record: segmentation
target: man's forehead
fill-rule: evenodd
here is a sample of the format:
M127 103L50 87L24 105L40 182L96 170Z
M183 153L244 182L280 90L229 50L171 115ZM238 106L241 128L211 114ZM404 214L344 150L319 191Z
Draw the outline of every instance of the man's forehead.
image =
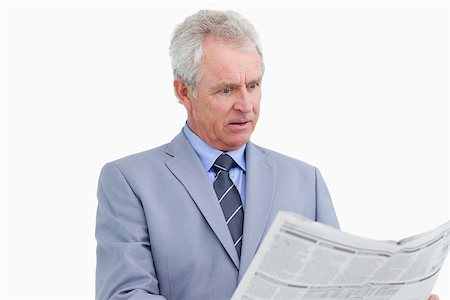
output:
M246 83L260 79L262 75L262 70L261 59L254 45L250 43L240 44L241 45L226 42L213 38L206 40L203 46L203 55L201 65L202 80L207 84L215 86L224 83L229 83L235 85Z
M236 61L232 59L237 54L243 54L251 57L255 60L259 60L259 55L257 51L256 46L249 41L241 43L228 42L214 38L207 38L203 44L202 51L202 63L207 64L211 60L218 62L225 60L227 64L231 64Z
M208 72L204 77L207 84L214 86L221 85L221 84L228 85L237 85L246 84L252 82L258 82L262 80L262 73L261 68L259 63L253 65L239 71L234 70L230 71L225 71L225 70L214 72Z
M250 68L245 70L246 71L238 72L222 72L215 74L210 74L210 78L215 81L226 82L228 81L233 82L237 82L244 81L245 79L246 82L260 80L262 77L261 69L258 65L254 68Z

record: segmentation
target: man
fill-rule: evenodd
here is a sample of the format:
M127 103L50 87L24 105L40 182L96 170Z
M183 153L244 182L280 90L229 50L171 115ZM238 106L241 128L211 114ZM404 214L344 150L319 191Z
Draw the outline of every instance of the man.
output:
M337 227L338 222L326 186L318 170L307 164L255 145L249 141L258 120L261 95L261 83L264 71L262 52L255 30L250 23L234 12L202 11L189 17L175 30L170 49L174 74L174 89L176 95L187 111L187 123L182 130L170 143L148 151L130 156L105 165L100 175L98 195L99 201L96 235L98 241L96 299L229 299L248 267L260 243L278 211L285 210L300 213L314 220Z

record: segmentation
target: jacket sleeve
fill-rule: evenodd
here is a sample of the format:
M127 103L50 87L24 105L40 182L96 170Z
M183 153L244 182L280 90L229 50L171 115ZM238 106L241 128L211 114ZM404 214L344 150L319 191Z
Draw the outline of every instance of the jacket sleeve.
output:
M96 300L110 299L159 300L166 299L159 295L158 281L152 257L150 241L142 204L131 188L123 174L115 164L111 163L105 165L101 171L98 188L98 204L95 235L97 242L96 294Z
M339 223L332 202L330 195L325 183L319 170L315 167L316 185L316 221L339 229Z

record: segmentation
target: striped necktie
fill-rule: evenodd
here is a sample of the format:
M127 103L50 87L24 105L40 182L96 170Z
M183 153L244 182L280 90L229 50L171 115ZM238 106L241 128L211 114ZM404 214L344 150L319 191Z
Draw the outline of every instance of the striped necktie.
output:
M241 253L243 225L244 214L241 199L239 192L229 176L229 170L233 167L237 165L233 159L227 154L221 154L216 160L213 166L213 168L217 171L213 186L217 196L233 241L235 247L239 257Z

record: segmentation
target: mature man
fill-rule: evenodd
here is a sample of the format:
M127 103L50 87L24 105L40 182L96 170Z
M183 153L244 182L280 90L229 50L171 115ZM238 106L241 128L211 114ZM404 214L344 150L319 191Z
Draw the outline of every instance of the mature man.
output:
M256 32L250 23L234 12L201 11L189 17L175 30L170 49L174 74L174 87L176 95L187 111L187 123L182 130L170 143L148 151L123 158L105 165L101 172L98 193L99 202L96 233L98 243L97 256L96 299L229 299L250 263L260 243L278 211L285 210L300 213L314 220L337 227L338 223L325 183L317 169L300 161L254 145L249 140L258 120L261 94L261 83L264 71L263 57Z

